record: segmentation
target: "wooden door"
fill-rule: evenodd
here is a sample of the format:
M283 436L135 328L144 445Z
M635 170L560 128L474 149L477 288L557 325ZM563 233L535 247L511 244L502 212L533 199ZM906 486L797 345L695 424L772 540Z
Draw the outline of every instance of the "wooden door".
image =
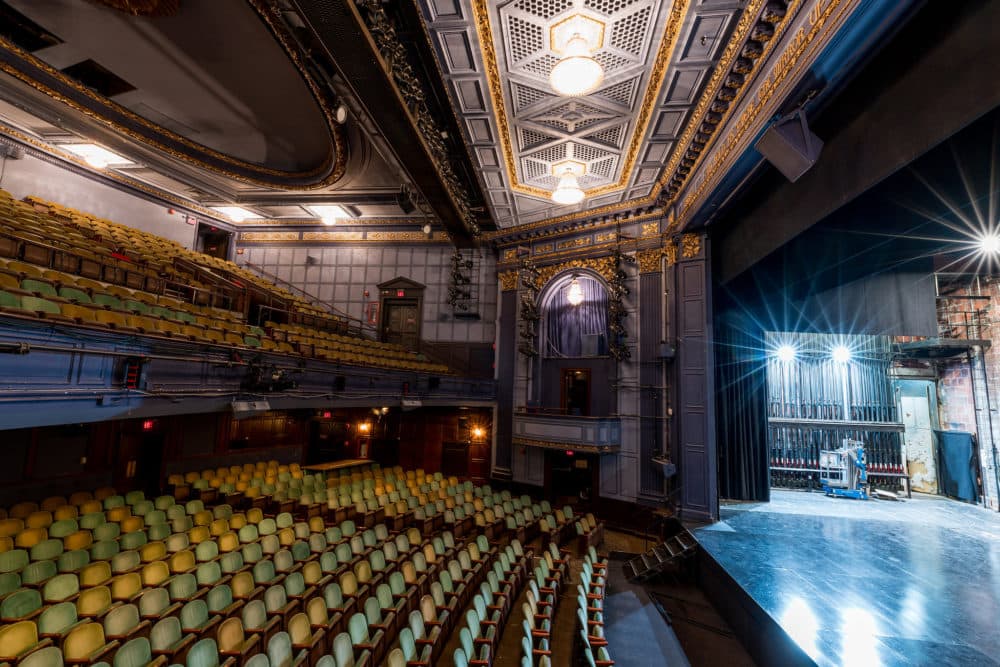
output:
M385 301L385 309L383 313L383 341L398 344L413 350L418 349L420 322L417 300L409 299L396 299Z

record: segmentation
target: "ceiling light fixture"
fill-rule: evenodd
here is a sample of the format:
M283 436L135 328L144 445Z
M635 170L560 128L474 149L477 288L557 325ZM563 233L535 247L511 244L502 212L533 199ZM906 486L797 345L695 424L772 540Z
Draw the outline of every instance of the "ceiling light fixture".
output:
M561 60L554 66L550 74L550 84L559 95L572 97L586 95L595 90L604 80L604 70L600 63L592 57L603 45L605 24L599 20L577 13L554 25L550 30L550 46L552 51L562 56Z
M574 275L567 291L567 299L570 304L574 306L579 306L582 302L584 297L582 288L577 277Z
M134 163L124 157L95 144L89 143L83 143L79 144L62 144L60 147L85 160L87 164L96 169L103 169L112 165L119 166L132 164Z
M235 222L240 223L248 219L259 219L261 216L245 208L234 206L216 206L212 209L224 215Z
M551 198L553 202L563 205L571 205L580 203L585 197L585 193L579 186L578 177L584 175L586 171L586 165L582 163L573 161L565 161L553 165L553 174L559 177L558 185L552 193Z
M308 206L309 211L315 215L326 225L330 226L335 225L337 221L353 217L347 209L339 205L316 205L314 206Z

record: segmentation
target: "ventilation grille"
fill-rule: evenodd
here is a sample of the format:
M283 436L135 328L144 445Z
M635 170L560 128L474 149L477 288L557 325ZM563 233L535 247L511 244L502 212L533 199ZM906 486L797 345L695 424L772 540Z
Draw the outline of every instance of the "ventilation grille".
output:
M624 138L626 125L622 125L615 127L600 131L585 137L586 139L612 147L620 149Z
M550 147L532 154L528 157L550 163L561 161L567 157L567 144L563 143L555 146Z
M512 83L512 98L514 102L515 111L519 112L524 109L545 100L554 97L548 93L531 87L515 83Z
M522 151L531 149L542 144L555 140L556 138L530 129L520 128L520 142Z
M639 77L627 80L604 89L597 92L596 95L627 108L631 108L635 92L638 84Z
M526 71L541 77L548 78L554 65L558 62L557 58L550 54L546 54L521 66Z
M510 16L508 20L508 28L507 33L510 45L510 55L513 63L528 59L539 50L543 48L543 31L541 26L521 19L516 16Z
M647 6L626 17L615 22L612 32L611 44L615 47L639 57L643 49L644 39L652 8Z
M589 162L603 158L609 155L608 151L602 150L591 146L575 143L571 145L573 158L576 159Z
M616 13L628 7L639 0L585 0L584 6L595 11L609 15Z
M516 3L516 7L545 20L547 20L573 6L573 0L520 0Z

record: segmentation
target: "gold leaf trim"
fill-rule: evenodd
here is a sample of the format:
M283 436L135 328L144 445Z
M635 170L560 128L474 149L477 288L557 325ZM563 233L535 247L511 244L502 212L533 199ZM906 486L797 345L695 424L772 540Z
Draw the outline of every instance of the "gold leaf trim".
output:
M624 155L623 166L620 178L616 183L585 191L587 197L594 197L626 188L630 179L641 144L654 110L655 102L664 83L669 64L678 41L678 36L691 0L675 0L671 6L670 15L665 24L656 58L652 66L645 93L633 128L628 150ZM489 0L472 0L472 9L476 32L484 62L491 103L499 130L501 146L510 183L510 189L516 192L547 199L551 195L550 191L522 184L518 178L509 121L505 106L502 79L499 72L498 59L494 43Z
M681 240L681 250L682 258L689 259L697 257L701 252L702 241L701 240L701 235L692 233L682 235Z
M518 276L517 271L500 272L498 276L501 288L501 291L512 291L517 289Z

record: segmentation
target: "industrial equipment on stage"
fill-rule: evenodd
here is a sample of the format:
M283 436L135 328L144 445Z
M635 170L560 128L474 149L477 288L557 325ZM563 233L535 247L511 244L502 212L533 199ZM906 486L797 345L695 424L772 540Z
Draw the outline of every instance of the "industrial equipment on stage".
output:
M820 480L824 493L829 496L844 497L864 500L868 500L868 489L867 468L864 445L861 441L845 438L839 450L823 450L819 452Z
M901 489L909 495L909 482L902 437L905 427L899 418L896 391L890 371L894 354L891 340L887 336L815 334L782 332L768 332L765 336L768 415L769 474L772 486L809 490L821 490L820 452L838 450L846 438L864 444L867 480L871 488L886 489L893 493Z

